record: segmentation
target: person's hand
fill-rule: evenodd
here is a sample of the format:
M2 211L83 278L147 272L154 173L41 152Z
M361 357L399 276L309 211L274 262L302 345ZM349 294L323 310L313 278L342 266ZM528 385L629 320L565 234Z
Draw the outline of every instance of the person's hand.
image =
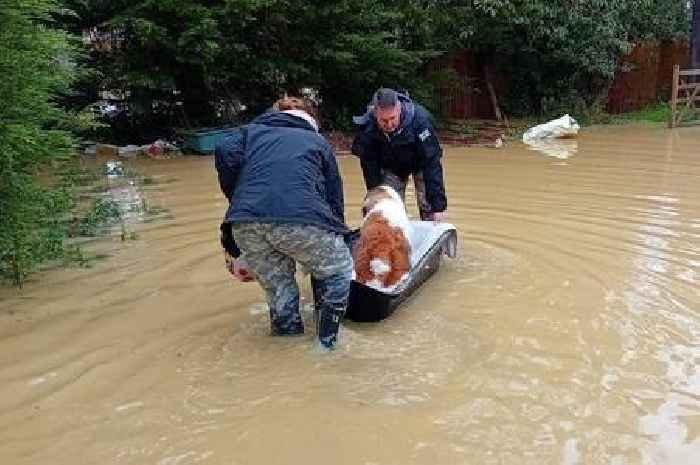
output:
M249 282L254 280L255 276L253 272L249 268L247 262L241 259L236 259L238 260L234 260L233 266L233 270L232 274L240 281L245 282Z
M242 282L249 282L254 280L255 276L253 272L248 268L248 264L242 259L236 259L232 257L232 256L225 252L225 260L227 269L232 276Z
M432 221L437 222L446 222L448 218L448 214L447 210L444 210L444 211L432 213Z

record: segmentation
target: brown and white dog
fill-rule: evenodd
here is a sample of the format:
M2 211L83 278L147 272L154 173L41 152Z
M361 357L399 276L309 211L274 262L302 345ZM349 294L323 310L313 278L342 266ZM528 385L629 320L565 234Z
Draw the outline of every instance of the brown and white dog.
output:
M390 288L395 285L406 276L410 268L410 259L411 247L408 238L408 232L410 225L404 204L400 197L394 189L388 186L380 186L368 192L363 203L363 221L360 230L360 236L354 247L353 256L355 265L356 281L377 288Z

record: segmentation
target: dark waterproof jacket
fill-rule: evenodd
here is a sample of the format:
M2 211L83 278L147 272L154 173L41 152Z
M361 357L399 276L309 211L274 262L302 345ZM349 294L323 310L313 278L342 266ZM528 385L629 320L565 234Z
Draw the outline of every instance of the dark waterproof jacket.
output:
M313 225L325 230L345 234L343 188L334 153L328 142L304 119L282 112L272 112L261 115L248 124L237 129L216 146L215 163L222 191L229 200L229 206L224 219L224 223L261 222Z
M378 126L371 111L362 117L353 120L362 126L352 145L352 153L360 158L365 183L368 190L381 184L384 172L388 171L406 180L409 175L423 171L426 188L426 196L432 212L443 212L447 207L441 159L442 150L431 121L432 117L426 109L414 103L406 96L400 94L399 98L402 106L400 127L391 135L385 135Z

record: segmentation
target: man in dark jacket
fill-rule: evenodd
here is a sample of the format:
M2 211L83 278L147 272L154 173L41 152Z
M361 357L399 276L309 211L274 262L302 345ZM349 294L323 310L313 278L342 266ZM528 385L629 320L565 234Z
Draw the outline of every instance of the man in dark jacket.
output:
M230 202L222 229L228 236L231 254L238 255L229 269L234 276L243 281L254 276L266 292L273 335L292 335L304 333L303 323L299 308L299 290L295 279L296 261L313 275L317 300L317 332L321 344L328 348L335 347L340 322L346 309L353 266L349 250L342 237L347 231L344 221L343 187L333 151L326 140L318 134L316 120L311 116L313 108L308 101L295 98L284 98L276 103L272 111L259 116L249 124L239 128L216 147L215 162L221 188Z
M370 108L363 117L354 118L354 122L362 127L353 143L352 153L360 158L365 183L368 190L382 184L389 184L405 199L405 190L409 175L413 176L420 215L423 220L445 221L447 217L447 201L445 193L441 160L442 150L431 121L431 115L421 106L411 101L409 97L392 89L381 88L374 94Z

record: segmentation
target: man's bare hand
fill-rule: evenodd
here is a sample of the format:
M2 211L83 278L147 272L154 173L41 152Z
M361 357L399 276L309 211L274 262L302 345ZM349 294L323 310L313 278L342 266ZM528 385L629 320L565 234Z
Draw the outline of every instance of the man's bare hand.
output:
M446 222L448 218L448 214L447 210L445 210L441 212L436 212L432 213L432 221L437 222Z
M247 263L242 259L235 259L229 255L230 254L225 253L226 266L229 272L233 277L242 282L249 282L254 280L255 276L253 272L249 268Z

